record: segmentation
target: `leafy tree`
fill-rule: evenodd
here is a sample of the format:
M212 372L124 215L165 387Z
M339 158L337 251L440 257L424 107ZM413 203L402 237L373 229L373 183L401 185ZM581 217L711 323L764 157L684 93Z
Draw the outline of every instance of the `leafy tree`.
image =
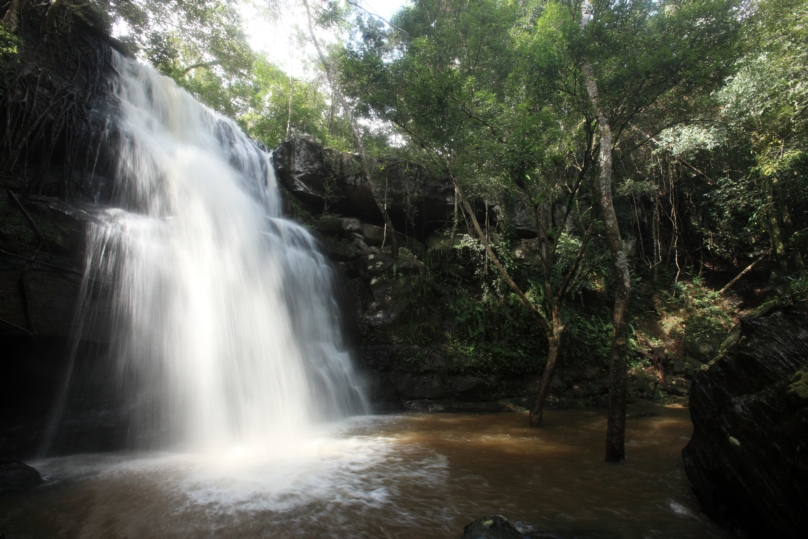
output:
M808 49L808 10L804 3L787 0L768 0L758 4L749 38L752 50L739 61L739 70L716 95L721 107L721 118L726 126L724 132L728 137L741 136L748 140L755 158L755 165L748 174L761 198L762 221L782 271L785 275L795 267L805 268L799 249L789 247L794 234L793 209L800 206L808 187L804 179L808 170L808 61L804 50Z
M533 66L523 57L513 32L524 15L517 3L505 2L422 1L398 14L389 30L367 16L361 19L362 36L346 52L342 67L343 84L349 93L368 105L367 113L377 120L392 122L408 135L412 143L423 148L431 164L454 179L455 188L485 250L503 280L534 318L548 340L548 359L531 414L531 424L539 427L567 321L562 311L563 298L587 275L582 265L594 224L578 203L582 182L592 162L586 126L570 124L558 105L566 98L539 91L524 74ZM505 189L513 191L532 211L539 236L542 269L535 284L531 278L519 284L498 257L464 193L465 186L480 194ZM558 246L573 236L576 247L567 259L559 256ZM575 221L581 229L573 231L564 224L558 227L558 214L562 223ZM571 150L576 139L583 144L584 152ZM580 215L578 220L571 219L574 210Z
M252 53L246 40L235 4L224 0L108 0L105 4L115 21L124 23L128 31L121 39L163 73L179 80L198 69L216 67L220 73L231 75L243 74L252 66Z
M596 197L611 198L611 160L635 143L633 126L652 135L683 120L691 106L685 96L707 92L721 82L731 69L738 23L732 0L711 0L659 3L650 1L618 2L605 0L593 3L588 24L582 25L580 1L535 2L423 0L393 18L394 29L386 29L371 20L364 20L360 37L346 50L342 70L347 91L367 104L371 116L394 123L428 154L439 168L476 186L493 178L522 193L535 215L544 257L543 296L537 301L527 296L496 261L496 255L489 248L489 256L527 308L535 311L550 340L566 327L560 308L567 280L580 269L576 262L560 283L553 281L555 246L563 234L547 220L545 211L562 193L568 195L568 212L580 197L580 181L600 175ZM626 310L630 286L623 242L610 201L600 204L606 234L621 273L615 311L612 371L612 403L609 460L622 460L625 396ZM541 390L531 420L540 423ZM553 358L549 356L542 387L552 375ZM589 232L581 230L582 244ZM466 200L468 214L474 215Z
M329 137L329 126L328 119L330 108L323 93L319 89L316 83L292 79L282 70L264 58L259 57L255 62L251 74L251 90L245 111L238 117L238 121L250 136L260 140L268 146L273 147L295 135L307 134L331 143L334 137Z

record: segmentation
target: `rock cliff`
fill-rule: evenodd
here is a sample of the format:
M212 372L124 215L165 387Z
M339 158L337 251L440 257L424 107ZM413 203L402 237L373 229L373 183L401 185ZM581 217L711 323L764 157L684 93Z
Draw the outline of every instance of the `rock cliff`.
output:
M693 489L707 514L731 528L742 530L754 537L804 537L808 526L808 374L808 303L803 302L792 306L771 308L766 312L746 318L725 343L718 357L699 369L694 379L690 397L690 406L694 429L693 437L683 452L685 468Z
M0 124L4 125L0 156L0 347L4 351L0 368L0 460L28 456L34 452L66 368L67 348L75 346L83 362L92 363L106 343L109 299L96 295L88 306L98 324L84 332L80 342L71 342L83 267L83 237L85 226L111 195L113 186L109 180L115 163L103 152L108 135L112 137L110 117L117 113L107 83L114 49L125 52L122 45L109 37L104 16L90 5L80 15L68 11L57 27L46 24L48 4L24 4L19 31L19 54L2 58L0 106ZM84 411L101 407L85 401L82 422L91 423Z

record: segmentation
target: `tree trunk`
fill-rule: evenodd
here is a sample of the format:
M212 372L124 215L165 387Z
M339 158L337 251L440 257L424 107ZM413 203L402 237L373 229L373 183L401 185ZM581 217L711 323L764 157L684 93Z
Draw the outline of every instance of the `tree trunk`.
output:
M18 25L19 16L19 12L21 12L25 2L25 0L11 0L11 1L4 17L3 22L11 33L16 33Z
M287 112L287 119L285 139L289 141L291 127L292 105L293 101L294 83L294 79L290 74L289 79L289 92Z
M743 270L734 278L720 290L719 289L718 295L721 296L738 281L745 275L749 272L761 261L767 256L768 256L769 252L768 251L750 264Z
M548 353L547 362L544 369L539 388L533 406L530 411L530 423L531 427L539 427L543 426L543 412L557 365L557 361L560 349L561 339L564 330L564 326L558 325L554 319L553 330L552 334L548 334Z
M767 221L772 247L774 251L783 275L788 274L789 270L788 251L778 218L777 206L774 194L774 189L771 180L764 179L766 191L767 205Z
M782 229L784 233L784 239L789 251L789 259L793 262L795 267L800 270L805 270L805 264L798 249L791 248L791 239L794 234L794 226L787 203L782 202L782 197L778 197L779 214L781 218L783 225Z
M606 451L605 458L607 462L618 462L625 459L626 356L627 348L627 314L630 295L630 276L626 254L613 203L611 183L612 179L612 137L609 123L600 105L598 89L591 66L585 62L582 67L588 94L597 114L600 137L600 172L595 186L598 197L605 228L607 241L615 270L615 303L613 313L613 334L610 367L609 406Z

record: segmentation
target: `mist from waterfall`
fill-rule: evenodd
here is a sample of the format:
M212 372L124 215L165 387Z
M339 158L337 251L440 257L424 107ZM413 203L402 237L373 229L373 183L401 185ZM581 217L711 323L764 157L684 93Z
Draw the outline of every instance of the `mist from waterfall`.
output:
M112 351L118 393L123 393L127 409L130 447L215 451L237 446L293 447L316 423L368 411L339 328L339 315L332 287L332 270L309 233L299 225L282 217L280 197L269 155L243 134L235 123L206 108L167 77L115 53L113 91L119 100L120 114L108 148L117 156L114 200L119 209L107 211L103 219L88 230L83 294L89 298L99 286L113 286Z

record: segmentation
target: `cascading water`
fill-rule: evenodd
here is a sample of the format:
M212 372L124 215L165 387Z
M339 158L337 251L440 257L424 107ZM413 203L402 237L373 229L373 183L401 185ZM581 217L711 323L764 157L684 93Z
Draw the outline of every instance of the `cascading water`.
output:
M125 395L130 437L135 446L211 451L242 445L273 447L293 445L316 422L364 412L368 409L341 338L330 269L311 236L300 226L281 217L280 201L270 157L242 133L235 123L202 106L167 77L115 54L113 90L120 103L120 119L110 142L117 157L116 191L114 197L120 209L110 211L88 233L84 295L90 297L99 286L114 286L112 356L117 372L118 391Z
M702 518L683 472L679 452L692 430L685 410L666 410L635 420L631 465L604 470L590 455L601 440L605 419L595 411L557 412L552 433L527 428L524 414L363 417L318 427L317 422L364 411L366 407L341 340L328 267L306 231L282 218L270 160L229 121L205 109L168 79L116 55L114 87L121 111L107 140L118 165L116 177L118 209L105 212L89 230L82 307L77 319L80 333L96 335L111 319L111 361L101 361L100 380L116 379L113 392L124 401L123 416L135 446L170 450L70 455L32 463L49 481L25 495L0 496L0 537L125 537L152 538L449 537L476 516L501 512L542 536L724 538ZM77 335L72 357L64 391L50 429L83 413L60 413L75 396L88 393L83 375L88 362ZM113 294L115 310L109 317L100 313L94 300Z

